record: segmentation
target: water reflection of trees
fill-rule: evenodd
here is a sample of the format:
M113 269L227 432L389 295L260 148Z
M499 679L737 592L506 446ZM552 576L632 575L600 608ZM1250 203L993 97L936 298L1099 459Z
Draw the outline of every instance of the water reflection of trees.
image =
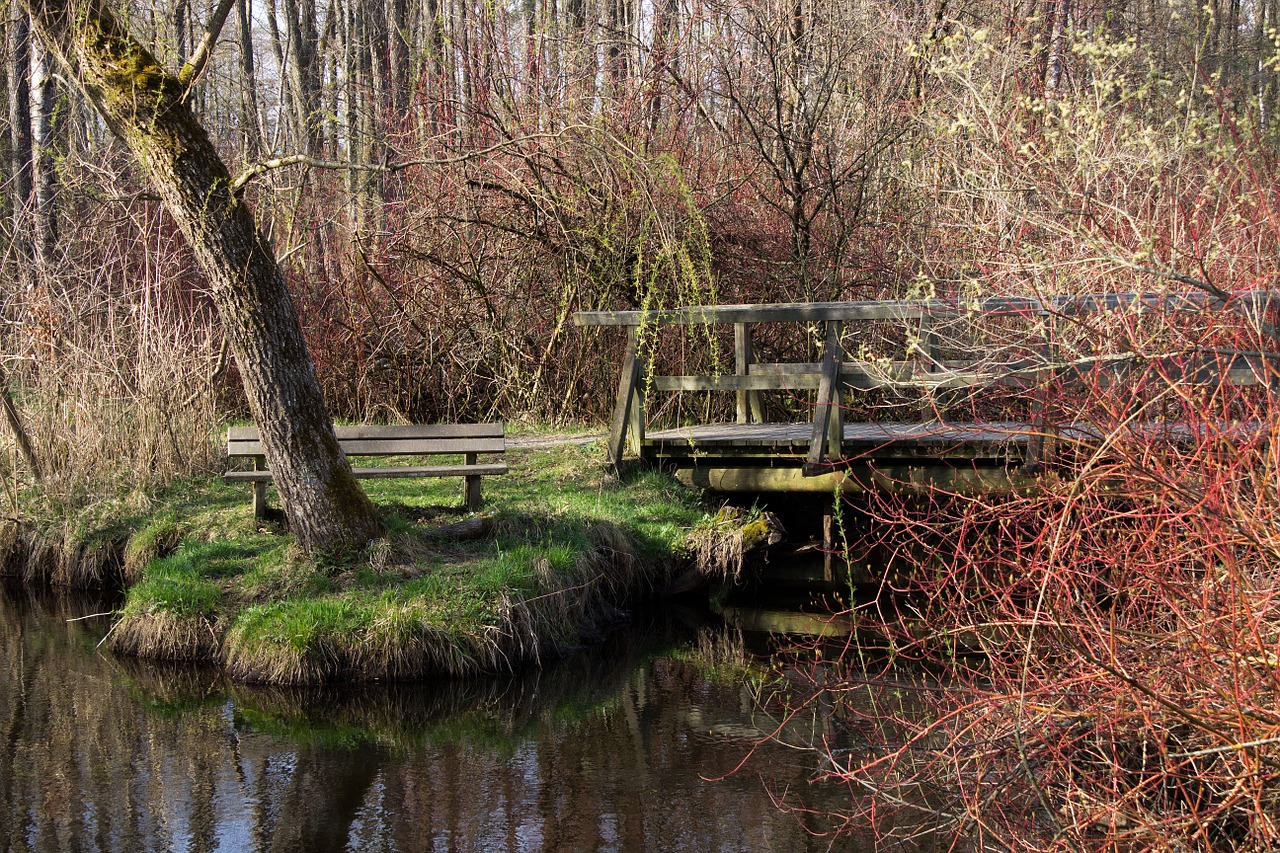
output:
M762 756L758 769L707 782L732 770L761 731L753 726L751 696L739 682L706 680L697 665L662 654L655 640L667 630L628 632L564 665L526 676L444 684L377 685L312 691L266 690L227 685L215 671L142 667L97 654L93 648L106 624L66 621L87 611L74 599L18 597L0 594L0 697L0 729L5 735L0 767L0 836L16 849L202 850L459 849L593 850L598 849L826 849L790 817L772 809L757 772L782 785L805 783L812 771L781 750Z

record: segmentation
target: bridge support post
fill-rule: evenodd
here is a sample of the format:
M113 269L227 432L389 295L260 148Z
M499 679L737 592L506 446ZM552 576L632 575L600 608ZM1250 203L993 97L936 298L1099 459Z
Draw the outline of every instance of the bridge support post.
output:
M754 360L750 327L745 323L734 323L735 345L735 376L746 376L750 375L750 367ZM758 391L740 390L736 392L736 422L740 424L763 422L763 414Z
M628 328L628 336L618 388L609 442L610 461L615 467L621 464L628 433L637 452L641 452L644 439L644 404L642 384L642 361L639 356L639 327L633 326Z
M1042 470L1054 453L1054 441L1052 435L1052 425L1048 422L1047 388L1042 384L1033 402L1031 432L1028 442L1027 459L1023 467L1026 473L1037 473ZM1055 375L1053 367L1056 355L1052 337L1052 316L1047 312L1040 312L1043 339L1040 347L1050 379Z
M919 322L919 351L924 360L924 373L935 374L942 370L940 337L937 331L933 315L927 312L922 313ZM933 390L923 396L922 404L930 410L924 413L927 420L930 416L934 416L941 422L946 421L948 408L952 396L950 392Z
M808 455L804 467L805 474L811 476L822 472L824 459L835 460L840 457L843 440L843 414L841 406L840 381L840 370L843 358L840 341L842 322L829 320L825 324L825 347Z

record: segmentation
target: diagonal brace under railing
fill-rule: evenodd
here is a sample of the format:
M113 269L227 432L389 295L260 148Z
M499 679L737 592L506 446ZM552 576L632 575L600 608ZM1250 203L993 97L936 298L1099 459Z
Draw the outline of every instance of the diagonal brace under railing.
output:
M640 331L638 326L630 326L628 330L628 335L609 438L609 462L616 467L622 462L628 431L634 447L639 451L643 444L645 419L643 390L644 364L639 352Z
M823 472L827 462L839 459L843 437L843 421L839 374L843 358L840 341L842 326L841 321L829 320L825 322L825 347L808 455L802 470L805 476L814 476Z

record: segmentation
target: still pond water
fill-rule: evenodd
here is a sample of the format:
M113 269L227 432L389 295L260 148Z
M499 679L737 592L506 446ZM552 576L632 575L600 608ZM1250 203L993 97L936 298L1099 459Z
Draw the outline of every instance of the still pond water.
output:
M381 685L325 690L274 690L231 685L211 670L156 667L113 657L96 647L108 625L109 602L64 594L30 595L0 587L0 851L417 851L789 851L874 849L870 838L818 838L795 817L774 809L769 793L788 786L820 799L828 795L810 785L813 754L767 744L751 753L769 723L756 712L752 692L739 678L706 676L706 649L733 639L723 628L693 623L674 610L638 619L633 627L538 674L454 684Z

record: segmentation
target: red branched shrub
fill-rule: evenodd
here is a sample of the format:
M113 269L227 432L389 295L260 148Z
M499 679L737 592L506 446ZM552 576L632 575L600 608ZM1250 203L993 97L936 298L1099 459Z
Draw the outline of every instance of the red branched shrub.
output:
M853 610L863 640L873 631L892 652L893 671L867 674L864 656L852 642L837 659L808 675L838 699L824 777L850 788L850 826L868 820L889 831L886 814L921 813L975 849L1269 850L1280 841L1280 620L1280 453L1280 416L1267 385L1276 379L1275 361L1254 362L1258 384L1238 386L1206 381L1238 363L1236 353L1269 350L1265 326L1235 314L1096 318L1091 352L1124 345L1133 356L1125 372L1087 371L1051 389L1058 452L1034 488L1016 495L965 496L937 491L906 498L875 492L860 505L878 542L893 549L896 571L886 577L886 595ZM888 722L853 702L867 682L905 671L927 674L911 692L913 709ZM875 750L848 745L866 741L868 730L878 731Z

